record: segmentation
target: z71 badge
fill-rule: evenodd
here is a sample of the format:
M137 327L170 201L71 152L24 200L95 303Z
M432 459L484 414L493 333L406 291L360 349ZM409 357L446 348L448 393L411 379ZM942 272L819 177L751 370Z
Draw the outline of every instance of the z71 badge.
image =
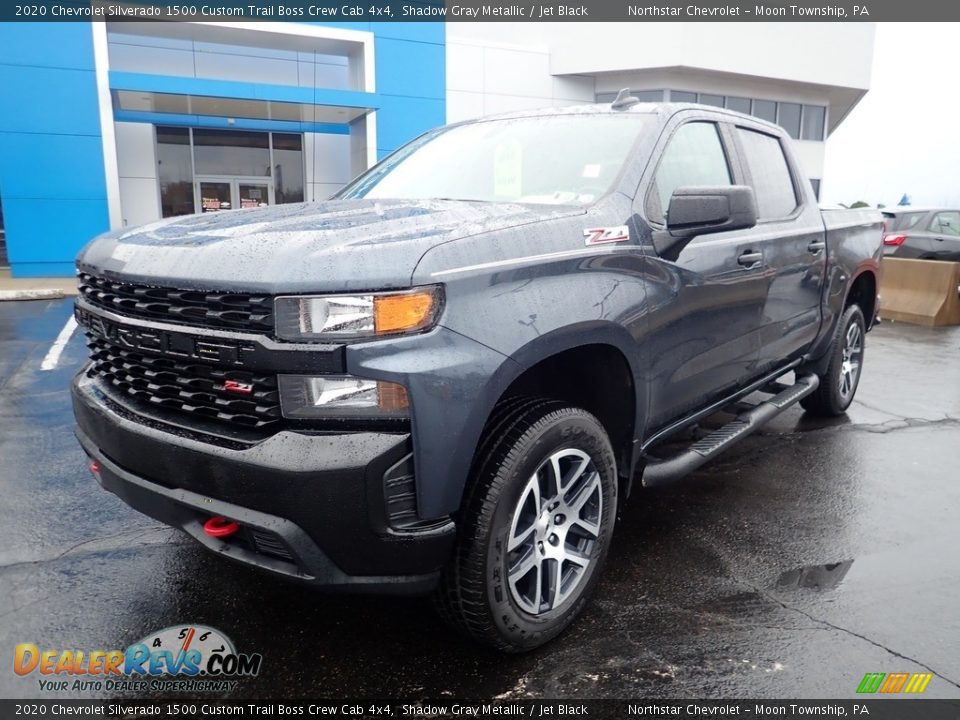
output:
M588 229L584 229L585 244L587 246L619 242L629 241L629 231L628 226L622 226Z

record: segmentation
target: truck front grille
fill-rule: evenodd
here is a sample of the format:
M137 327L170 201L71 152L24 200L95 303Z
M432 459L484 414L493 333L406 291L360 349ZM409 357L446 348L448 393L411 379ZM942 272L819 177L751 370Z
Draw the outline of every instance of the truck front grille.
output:
M79 293L92 305L124 315L202 327L223 328L263 333L273 331L273 297L268 295L192 291L116 282L81 272L78 277Z
M209 364L180 360L136 350L128 350L92 333L87 333L88 345L91 351L91 364L87 374L98 379L114 392L133 401L151 407L160 407L248 428L266 428L282 419L275 375L263 375Z

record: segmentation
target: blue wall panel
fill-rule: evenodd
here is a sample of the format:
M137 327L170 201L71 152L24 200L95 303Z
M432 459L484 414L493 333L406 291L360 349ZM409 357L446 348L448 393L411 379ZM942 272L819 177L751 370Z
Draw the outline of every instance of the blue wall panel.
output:
M72 274L72 260L78 250L92 237L109 228L91 29L88 23L72 23L15 23L0 25L0 200L3 204L8 256L15 276Z
M58 199L106 199L101 138L96 136L1 132L0 137L0 166L6 167L16 183L13 189L17 197L34 199L41 198Z
M415 137L430 129L445 124L445 104L443 100L438 100L398 96L380 95L381 108L377 114L377 141L378 157L382 157L380 151L391 152Z
M9 62L13 58L17 64L28 66L64 68L91 70L95 67L89 26L84 23L47 22L37 23L6 22L0 24L0 62Z
M371 28L375 34L376 79L380 108L377 112L377 154L378 160L425 131L446 123L445 27L444 23L371 23Z
M441 45L384 38L378 38L375 45L375 58L377 85L378 93L436 99L445 99L445 47Z
M371 22L369 29L373 31L378 38L389 38L445 45L445 22L404 22L400 23L384 22Z
M16 241L8 244L8 252L15 275L44 276L43 268L45 264L57 270L54 275L62 274L65 266L69 275L73 274L73 260L77 252L87 241L107 228L108 222L106 201L93 199L84 200L26 199L3 197L4 217L9 239L13 236ZM20 263L30 263L33 267L30 273L16 272ZM29 230L21 234L20 229ZM69 243L62 241L69 238Z

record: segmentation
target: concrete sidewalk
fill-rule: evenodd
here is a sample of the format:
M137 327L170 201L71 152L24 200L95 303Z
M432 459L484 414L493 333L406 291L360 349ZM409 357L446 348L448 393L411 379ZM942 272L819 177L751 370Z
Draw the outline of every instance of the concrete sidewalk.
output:
M0 301L31 300L45 300L61 298L68 295L77 295L77 290L76 278L72 277L38 278L12 278L9 269L0 268Z

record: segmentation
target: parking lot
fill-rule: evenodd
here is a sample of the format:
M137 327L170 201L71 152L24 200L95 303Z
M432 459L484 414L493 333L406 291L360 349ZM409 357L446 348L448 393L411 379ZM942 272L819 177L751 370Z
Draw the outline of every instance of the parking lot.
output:
M14 644L25 642L58 649L118 649L166 626L197 622L223 630L242 652L263 653L263 670L228 697L570 698L625 697L851 697L866 672L932 672L926 696L959 698L960 589L960 474L960 328L932 329L884 323L868 337L864 375L856 401L845 419L813 422L794 409L678 486L635 494L623 512L604 577L591 606L565 636L533 654L506 657L470 644L438 625L427 602L415 599L327 596L215 558L178 533L141 516L98 487L73 436L67 384L86 356L82 336L75 332L58 357L55 341L70 316L69 300L0 304L0 524L0 648L6 659L0 677L0 697L37 697L36 676L21 679L8 670Z

